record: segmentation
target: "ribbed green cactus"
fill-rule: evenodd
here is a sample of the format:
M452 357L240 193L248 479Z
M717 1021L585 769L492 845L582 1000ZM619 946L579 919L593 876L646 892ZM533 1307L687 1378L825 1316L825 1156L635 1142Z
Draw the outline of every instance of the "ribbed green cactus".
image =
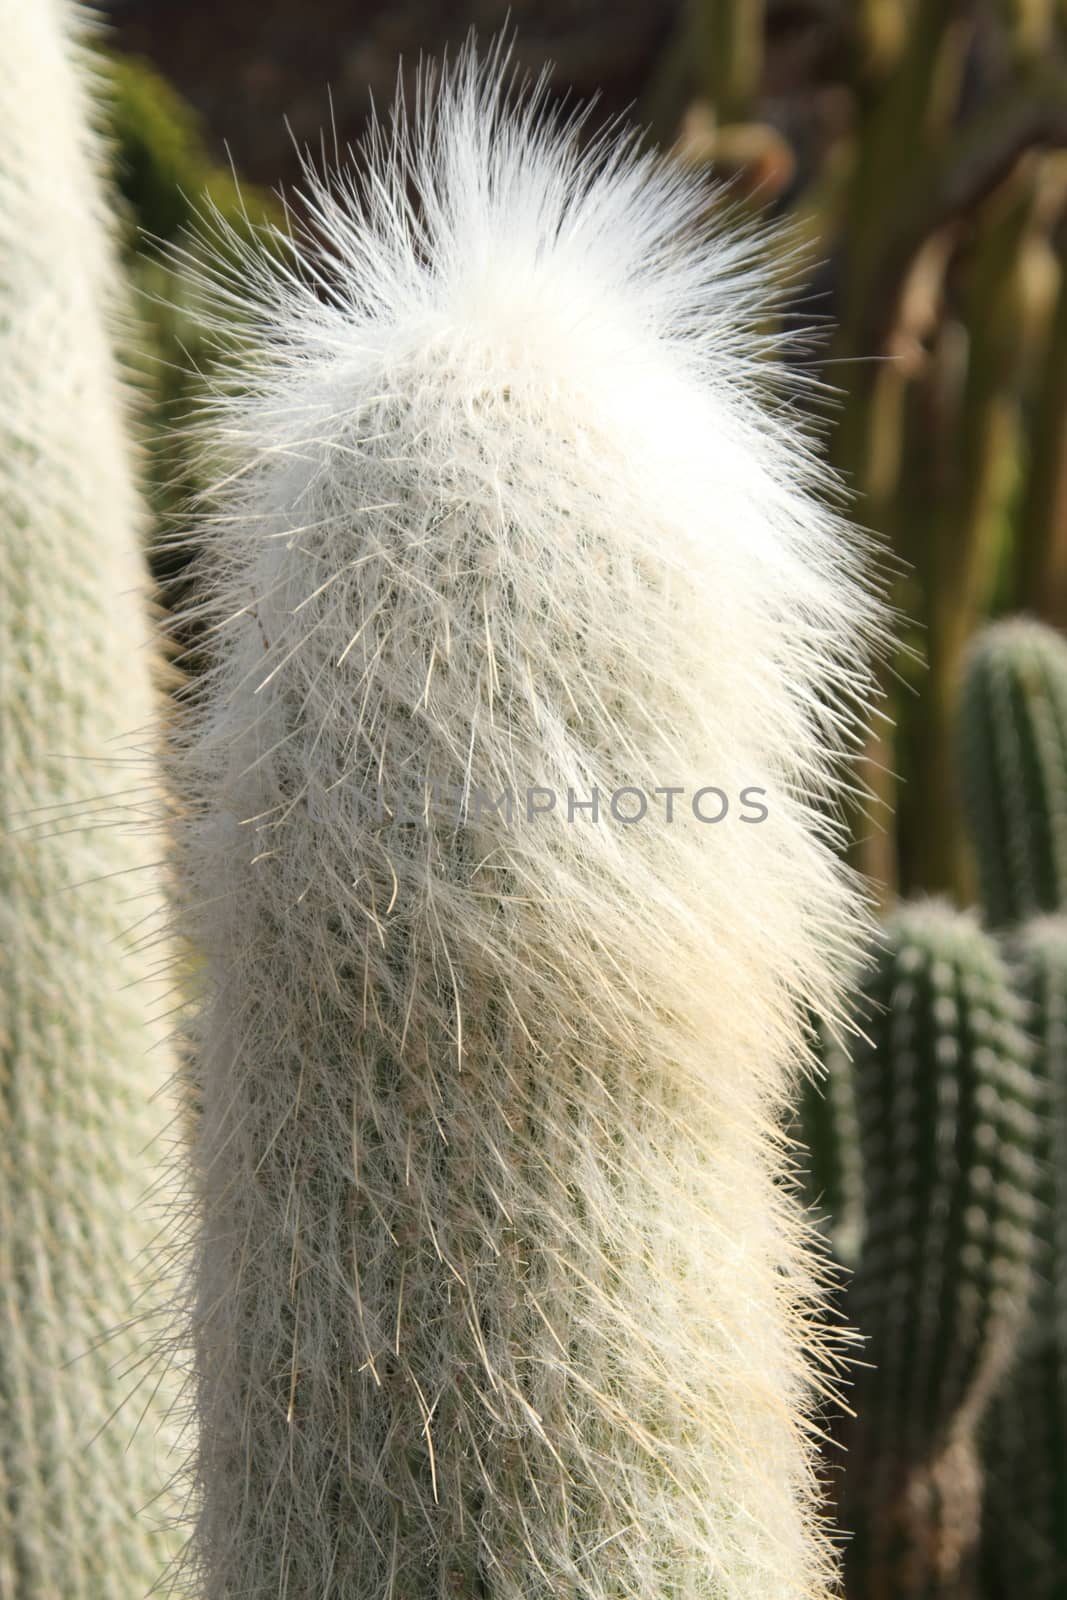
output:
M982 1482L975 1437L983 1415L1010 1361L1026 1315L1033 1245L1039 1124L1028 1043L1020 1028L1020 1006L995 945L971 917L933 902L905 907L892 918L863 975L856 1017L863 1032L855 1051L867 1218L863 1254L849 1295L848 1313L868 1341L852 1400L855 1410L840 1503L840 1522L855 1535L845 1552L849 1600L897 1600L961 1592L977 1539Z
M799 1161L803 1192L837 1261L853 1267L859 1251L863 1225L863 1179L859 1140L854 1076L848 1049L824 1024L816 1024L814 1030L823 1071L821 1078L805 1078L800 1094L795 1131L801 1150Z
M960 717L961 778L978 864L983 901L989 923L998 928L1067 906L1067 641L1049 626L1027 618L1011 618L986 628L974 643L964 673Z
M150 981L161 955L152 945L157 895L151 865L159 849L142 825L154 806L149 759L154 699L138 537L141 522L124 436L124 411L104 315L116 288L95 140L89 130L78 15L60 0L0 0L4 69L0 79L0 557L0 882L0 1595L5 1600L139 1600L165 1569L169 1539L155 1527L172 1514L161 1495L168 1474L143 1293L159 1219L145 1193L155 1181L150 1145L168 1114L153 1098L169 1072L164 1024L148 1017L166 1006Z
M991 1474L991 1501L986 1533L990 1564L999 1580L998 1595L1024 1595L1026 1600L1055 1600L1067 1593L1067 916L1037 918L1021 930L1011 945L1018 985L1029 1006L1029 1027L1036 1043L1035 1070L1043 1086L1045 1100L1039 1160L1041 1219L1036 1292L1030 1322L1019 1356L991 1417L986 1452Z

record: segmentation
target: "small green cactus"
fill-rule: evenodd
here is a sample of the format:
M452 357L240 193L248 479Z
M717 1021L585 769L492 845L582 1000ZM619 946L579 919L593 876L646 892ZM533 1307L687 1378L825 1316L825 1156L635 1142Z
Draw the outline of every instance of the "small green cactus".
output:
M1039 1159L1041 1218L1035 1303L1019 1357L995 1407L988 1432L987 1452L991 1473L991 1510L986 1533L990 1564L1001 1577L1003 1595L1025 1594L1026 1600L1055 1600L1067 1592L1067 916L1038 918L1021 929L1011 946L1018 986L1029 1005L1029 1024L1036 1043L1035 1070L1044 1087L1045 1103Z
M899 1600L953 1592L973 1559L982 1497L976 1431L1015 1350L1027 1309L1033 1242L1039 1124L1029 1046L1020 1026L1021 1008L995 944L970 916L931 902L904 907L891 920L862 977L855 1062L867 1223L862 1257L849 1295L848 1315L868 1340L852 1403L856 1409L840 1502L840 1521L854 1536L845 1553L849 1600Z
M1033 619L1014 617L986 628L974 643L964 672L960 718L960 743L964 799L977 856L982 896L988 921L994 927L1010 926L1038 914L1067 908L1067 642L1055 630Z

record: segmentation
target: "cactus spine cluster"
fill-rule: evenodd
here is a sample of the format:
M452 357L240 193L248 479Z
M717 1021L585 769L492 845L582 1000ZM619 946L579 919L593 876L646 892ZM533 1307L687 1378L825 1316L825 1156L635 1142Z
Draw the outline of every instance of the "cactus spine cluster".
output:
M1041 1123L1021 1008L996 945L971 917L933 902L904 907L889 922L859 985L855 1062L865 1194L866 1232L848 1303L849 1317L866 1337L868 1368L857 1375L841 1502L841 1523L853 1535L845 1554L849 1600L885 1600L956 1592L973 1560L979 1529L982 1479L977 1440L982 1418L1012 1358L1028 1307Z
M858 908L820 819L846 696L862 691L875 609L860 585L857 545L817 501L813 454L766 399L750 323L765 291L748 242L708 236L699 181L621 150L585 161L536 97L508 110L497 58L482 72L468 59L419 103L411 144L397 121L330 190L309 177L318 248L299 240L291 270L252 257L222 290L250 285L267 352L218 405L235 464L206 530L201 592L219 644L177 761L187 811L176 844L188 928L206 961L192 1083L202 1114L191 1158L201 1217L190 1312L198 1362L199 1511L189 1558L204 1596L532 1600L804 1600L827 1592L833 1564L817 1519L809 1424L821 1312L801 1216L782 1184L781 1116L805 1049L805 1006L835 1013L844 952L857 935ZM767 787L765 822L702 827L687 805L625 824L608 807L631 817L661 784L687 797L706 784Z
M992 927L1006 927L1041 913L1062 909L1067 901L1067 641L1048 625L1026 618L1013 617L982 630L972 647L964 672L960 713L961 782L977 858L985 913Z
M137 1600L160 1578L168 1545L155 1526L171 1515L160 1497L169 1471L153 1403L159 1377L146 1357L145 1301L137 1294L160 1223L143 1197L154 1181L150 1144L167 1114L152 1098L169 1071L162 1025L150 1021L156 888L151 865L160 847L136 825L153 794L145 749L154 700L140 548L141 518L125 444L124 407L108 337L117 281L105 219L98 144L90 129L79 14L58 0L0 0L5 59L0 91L4 135L0 161L0 665L0 1113L0 1596L13 1600Z

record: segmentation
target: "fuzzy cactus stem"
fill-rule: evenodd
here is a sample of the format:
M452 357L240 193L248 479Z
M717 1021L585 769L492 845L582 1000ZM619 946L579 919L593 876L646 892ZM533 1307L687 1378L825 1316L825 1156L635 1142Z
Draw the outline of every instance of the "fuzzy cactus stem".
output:
M166 1386L151 1353L161 1221L153 1201L167 1110L161 1091L173 1071L161 981L159 844L148 824L159 808L152 730L157 708L143 553L144 514L134 487L125 400L111 345L122 297L107 214L103 144L94 131L92 59L85 45L86 14L64 0L0 0L2 145L0 155L0 742L0 1597L15 1600L140 1600L162 1577L170 1551Z
M832 1585L832 1552L819 1524L811 1434L823 1324L818 1276L799 1209L784 1187L783 1116L805 1048L804 1008L839 1014L839 977L862 920L854 887L832 848L836 758L857 727L881 613L865 587L863 547L824 502L831 483L794 419L757 325L768 304L759 237L709 229L706 187L612 135L583 147L581 125L554 121L542 87L512 95L502 51L425 77L409 122L403 106L330 181L307 174L308 233L220 268L214 291L261 330L263 354L242 360L207 425L230 453L227 476L205 512L199 593L217 655L194 695L174 763L185 812L175 845L185 931L206 957L191 1086L202 1113L189 1161L201 1222L189 1278L201 1437L190 1569L207 1600L438 1600L458 1595L518 1600L811 1600ZM688 802L710 784L735 802L721 824L700 823ZM735 800L750 785L766 790L766 820L745 824ZM433 803L432 785L462 797L457 811ZM662 787L685 797L667 823Z

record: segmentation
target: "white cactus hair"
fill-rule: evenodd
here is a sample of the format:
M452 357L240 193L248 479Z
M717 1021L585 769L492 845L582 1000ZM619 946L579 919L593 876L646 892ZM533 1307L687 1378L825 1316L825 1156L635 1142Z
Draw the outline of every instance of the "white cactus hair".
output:
M217 269L213 293L238 304L264 337L211 404L206 433L227 450L227 469L204 514L197 618L210 627L212 665L192 694L175 766L186 814L175 839L184 931L206 955L191 1080L199 1118L190 1160L198 1217L189 1295L201 1435L187 1576L204 1596L532 1600L801 1600L833 1588L833 1549L819 1517L811 1422L827 1356L818 1263L789 1184L781 1112L806 1055L803 1008L833 1017L864 913L832 840L840 754L855 732L881 621L860 540L825 502L832 487L752 329L769 296L760 238L710 223L706 185L612 133L581 148L579 120L552 117L543 85L514 92L501 47L479 64L470 46L329 180L307 169L307 228ZM472 802L458 821L425 804L427 781L516 798L513 822ZM612 819L606 798L622 786L686 791L633 826ZM736 803L720 826L695 821L688 796L711 784ZM739 822L736 795L748 785L767 789L765 822ZM554 814L526 823L522 798L536 785L562 797ZM373 816L373 794L423 822ZM601 821L564 805L602 794Z

